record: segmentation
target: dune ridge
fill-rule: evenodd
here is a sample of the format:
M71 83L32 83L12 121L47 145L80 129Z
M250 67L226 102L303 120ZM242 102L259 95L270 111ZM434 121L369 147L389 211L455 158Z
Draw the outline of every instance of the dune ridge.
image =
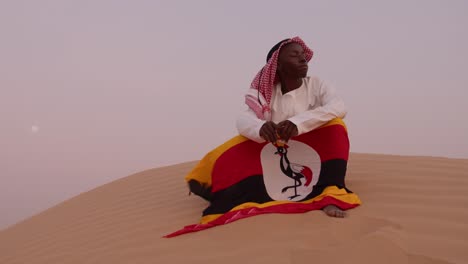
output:
M431 157L421 157L352 153L348 164L347 187L359 195L363 203L360 207L349 211L350 216L344 219L329 218L320 211L285 215L276 214L260 215L203 231L168 239L161 236L177 230L186 225L197 223L207 203L198 196L189 196L183 177L195 166L196 161L143 171L104 185L79 195L0 232L0 264L25 263L214 263L219 260L225 263L311 263L315 261L326 263L399 263L429 264L468 263L468 198L466 194L468 190L468 160Z

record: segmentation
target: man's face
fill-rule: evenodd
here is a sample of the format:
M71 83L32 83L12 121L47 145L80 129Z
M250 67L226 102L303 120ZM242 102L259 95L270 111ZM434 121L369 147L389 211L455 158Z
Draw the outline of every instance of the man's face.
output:
M307 62L304 51L301 45L294 43L283 46L280 52L278 60L278 70L283 76L291 78L303 78L307 76L308 67Z

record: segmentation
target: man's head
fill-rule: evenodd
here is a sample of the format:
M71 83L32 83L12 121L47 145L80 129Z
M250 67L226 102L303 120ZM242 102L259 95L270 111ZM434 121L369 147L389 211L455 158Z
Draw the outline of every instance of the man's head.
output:
M307 76L308 66L306 57L305 52L303 48L299 43L292 42L283 46L280 50L278 58L277 71L281 79L282 78L288 78L292 79L303 78Z
M301 38L297 36L293 38L284 40L275 45L270 51L267 56L267 62L255 76L251 84L251 88L246 96L246 103L256 114L259 119L268 120L271 118L271 112L269 108L273 92L274 87L280 79L286 81L306 77L308 68L307 63L313 58L313 52L304 42ZM261 103L263 99L266 103Z

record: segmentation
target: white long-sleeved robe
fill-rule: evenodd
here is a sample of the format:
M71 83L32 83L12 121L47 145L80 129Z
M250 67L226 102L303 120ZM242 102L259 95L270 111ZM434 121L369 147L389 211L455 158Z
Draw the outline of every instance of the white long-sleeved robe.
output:
M273 122L278 123L288 119L296 125L298 129L299 135L314 130L334 118L344 118L346 114L346 110L343 101L336 93L335 89L323 81L316 77L305 77L300 87L283 95L279 83L274 87L270 105ZM240 134L256 142L261 143L266 141L258 134L265 121L258 118L254 112L249 107L238 116L236 124Z

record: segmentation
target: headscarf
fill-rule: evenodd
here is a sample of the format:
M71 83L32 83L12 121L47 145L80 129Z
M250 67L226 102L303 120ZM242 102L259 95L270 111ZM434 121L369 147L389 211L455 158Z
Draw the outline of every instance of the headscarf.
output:
M259 119L271 121L271 112L270 105L273 89L274 86L278 83L279 79L277 75L277 68L278 58L281 48L286 45L293 42L301 45L304 50L306 60L309 62L313 55L313 51L304 43L302 39L298 37L293 37L295 38L282 40L278 43L268 52L266 64L256 75L251 84L251 87L245 97L245 102L255 113Z

